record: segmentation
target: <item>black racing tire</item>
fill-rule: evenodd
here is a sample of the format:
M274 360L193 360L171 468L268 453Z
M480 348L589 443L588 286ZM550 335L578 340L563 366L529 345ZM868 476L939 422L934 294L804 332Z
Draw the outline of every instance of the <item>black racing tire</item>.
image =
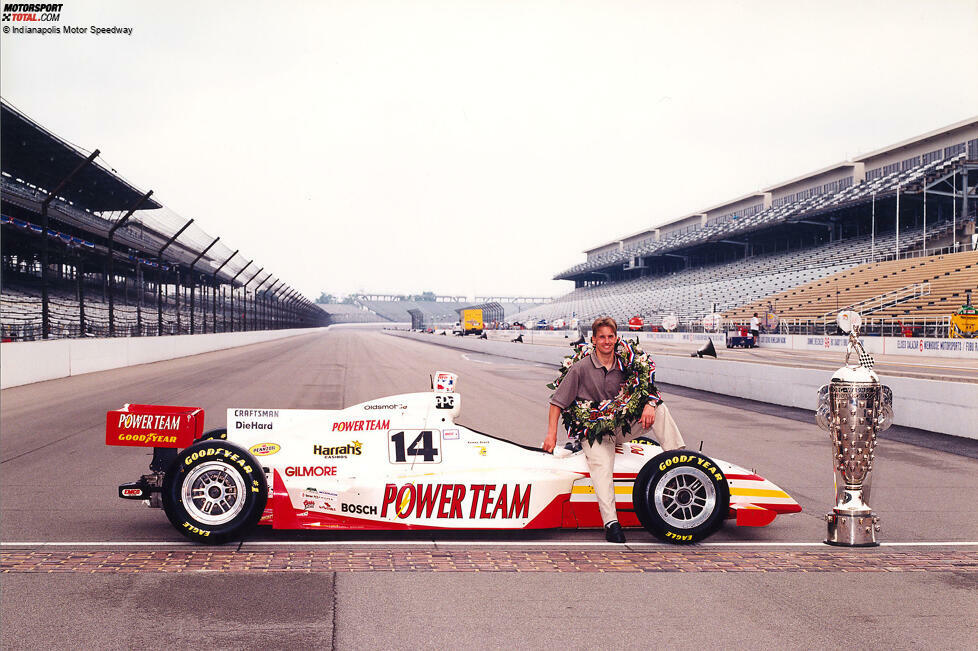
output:
M203 433L203 434L199 440L201 441L206 440L227 440L227 428L226 427L220 428L213 429Z
M221 544L230 540L240 540L254 528L264 511L268 495L267 483L261 464L246 450L230 442L217 440L204 440L182 451L176 458L166 472L162 488L163 507L169 520L186 537L194 541L209 544Z
M728 515L730 494L726 477L713 461L701 453L681 449L661 453L646 463L637 475L633 490L633 502L636 514L644 527L657 538L675 544L691 544L705 539L717 530Z

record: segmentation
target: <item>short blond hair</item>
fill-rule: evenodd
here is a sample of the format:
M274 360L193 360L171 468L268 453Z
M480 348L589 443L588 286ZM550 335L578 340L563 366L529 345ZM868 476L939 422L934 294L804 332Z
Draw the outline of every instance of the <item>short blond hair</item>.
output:
M617 335L617 323L611 316L603 316L595 319L591 328L592 335L595 334L600 327L610 327Z

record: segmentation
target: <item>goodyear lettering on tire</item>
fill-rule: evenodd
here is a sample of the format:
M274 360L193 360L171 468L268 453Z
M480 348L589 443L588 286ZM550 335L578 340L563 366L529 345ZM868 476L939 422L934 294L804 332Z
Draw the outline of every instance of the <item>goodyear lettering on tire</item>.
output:
M248 464L246 460L230 450L224 449L207 448L207 449L196 451L185 458L184 463L186 466L190 466L200 459L204 459L215 456L223 456L226 461L234 462L247 473L251 473L253 470L252 466Z

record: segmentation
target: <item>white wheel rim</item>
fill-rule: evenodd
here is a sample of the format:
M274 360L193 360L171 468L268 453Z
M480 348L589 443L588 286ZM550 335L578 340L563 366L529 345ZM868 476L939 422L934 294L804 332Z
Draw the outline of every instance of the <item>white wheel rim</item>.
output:
M679 466L665 473L656 484L654 495L654 507L659 516L670 526L680 529L692 529L704 523L715 510L717 501L716 490L710 478L699 468Z
M202 524L211 525L222 525L232 520L244 509L246 493L244 481L240 474L230 465L217 461L212 461L196 467L189 473L182 485L181 495L184 506L190 516Z

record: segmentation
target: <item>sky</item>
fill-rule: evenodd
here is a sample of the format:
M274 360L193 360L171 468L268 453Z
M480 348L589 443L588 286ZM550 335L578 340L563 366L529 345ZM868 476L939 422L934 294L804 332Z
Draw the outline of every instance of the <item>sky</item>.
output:
M325 293L434 293L467 296L554 296L572 290L571 282L551 280L555 274L584 260L584 250L977 114L978 1L972 0L902 1L728 1L478 2L264 1L160 2L65 0L58 24L62 34L0 34L0 95L57 135L86 149L100 148L103 161L154 198L312 298ZM132 34L92 34L92 27L131 27ZM88 27L85 34L64 33L67 26Z

